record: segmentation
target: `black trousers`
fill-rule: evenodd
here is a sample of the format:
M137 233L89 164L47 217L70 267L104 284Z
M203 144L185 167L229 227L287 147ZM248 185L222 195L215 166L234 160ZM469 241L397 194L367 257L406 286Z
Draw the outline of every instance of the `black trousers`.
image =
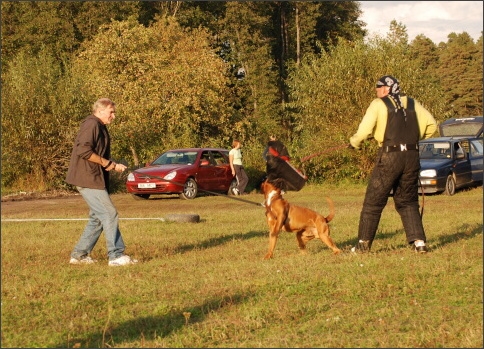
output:
M420 165L418 151L414 150L408 151L385 152L380 148L375 165L368 184L360 217L358 236L359 240L364 240L372 242L374 240L383 209L386 205L392 188L394 192L393 199L394 199L395 207L401 218L406 235L407 241L410 244L417 240L427 241L423 227L422 220L419 212L418 193L418 173L420 169Z
M245 171L243 166L239 165L234 165L234 167L237 183L237 189L239 190L240 194L244 193L244 192L249 180L248 176Z

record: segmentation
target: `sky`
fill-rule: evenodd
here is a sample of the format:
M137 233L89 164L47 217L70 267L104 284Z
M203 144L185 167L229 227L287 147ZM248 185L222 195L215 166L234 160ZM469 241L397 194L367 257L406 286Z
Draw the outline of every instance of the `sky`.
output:
M446 43L448 40L447 36L452 32L459 34L465 31L476 41L481 35L483 28L483 1L360 1L360 7L363 13L360 19L367 24L365 28L369 32L369 36L376 34L385 37L389 30L391 21L395 20L406 27L410 43L417 35L422 34L429 38L437 45L441 42Z

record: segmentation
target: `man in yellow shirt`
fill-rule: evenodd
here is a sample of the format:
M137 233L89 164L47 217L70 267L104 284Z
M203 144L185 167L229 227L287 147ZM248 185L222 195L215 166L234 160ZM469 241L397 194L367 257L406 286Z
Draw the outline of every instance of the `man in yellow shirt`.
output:
M380 148L375 162L375 166L369 180L359 221L358 242L356 246L352 248L352 252L369 252L378 227L382 211L388 201L388 197L392 189L396 209L402 220L408 243L413 244L416 252L423 253L427 252L426 239L419 210L418 197L418 175L420 168L418 149L418 140L430 138L437 129L437 125L433 116L417 101L400 93L400 88L398 80L391 76L387 75L380 78L376 84L376 92L377 98L372 101L365 114L356 132L350 139L350 148L359 149L362 142L372 136L377 142Z

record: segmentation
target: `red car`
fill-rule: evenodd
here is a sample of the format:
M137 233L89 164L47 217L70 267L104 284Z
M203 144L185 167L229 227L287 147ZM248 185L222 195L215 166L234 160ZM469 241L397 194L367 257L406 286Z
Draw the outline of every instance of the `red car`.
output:
M160 194L178 194L183 199L194 199L201 192L211 192L232 195L232 189L236 184L236 180L232 175L228 156L229 150L220 148L186 148L168 150L147 166L133 171L128 175L126 185L127 191L136 198L148 199L151 195Z

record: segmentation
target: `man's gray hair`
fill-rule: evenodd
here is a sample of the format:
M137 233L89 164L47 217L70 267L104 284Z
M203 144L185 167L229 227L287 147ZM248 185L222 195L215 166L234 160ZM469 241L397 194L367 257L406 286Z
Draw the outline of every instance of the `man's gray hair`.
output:
M98 99L93 105L92 107L92 111L94 114L97 110L101 109L104 109L110 106L115 106L115 103L111 100L108 98L100 98L102 99Z

